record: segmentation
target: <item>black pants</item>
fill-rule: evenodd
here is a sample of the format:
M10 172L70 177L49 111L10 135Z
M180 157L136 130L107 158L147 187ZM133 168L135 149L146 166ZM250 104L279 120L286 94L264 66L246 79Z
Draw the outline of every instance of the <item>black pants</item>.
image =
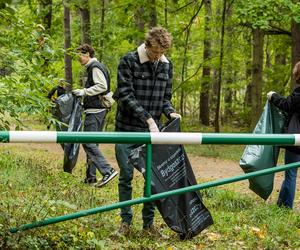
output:
M110 173L110 172L112 168L106 160L99 149L98 144L93 143L89 143L87 144L83 144L83 147L86 153L87 157L87 162L86 177L87 181L91 182L96 181L96 170L98 169L101 174L104 175ZM105 118L107 111L104 109L97 113L87 113L85 118L84 127L84 131L95 132L102 131L104 124Z

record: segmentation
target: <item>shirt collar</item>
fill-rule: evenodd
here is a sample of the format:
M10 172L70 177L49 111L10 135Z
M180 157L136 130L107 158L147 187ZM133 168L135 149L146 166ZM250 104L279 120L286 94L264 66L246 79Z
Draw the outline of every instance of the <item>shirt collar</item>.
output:
M144 43L140 45L137 49L139 57L139 59L142 64L149 61L148 55L147 55L145 47L145 44ZM166 55L162 55L159 59L160 62L169 63L168 59L164 56Z
M87 64L84 65L87 69L93 62L98 61L96 58L90 58L90 59Z

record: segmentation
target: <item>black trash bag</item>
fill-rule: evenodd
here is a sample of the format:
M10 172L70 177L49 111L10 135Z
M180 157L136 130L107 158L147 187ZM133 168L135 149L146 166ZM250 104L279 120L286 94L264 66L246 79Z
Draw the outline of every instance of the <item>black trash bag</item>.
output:
M80 145L79 143L65 143L64 146L64 159L63 168L65 172L72 173L72 171L76 164L78 157L79 153ZM82 130L83 124L82 116L83 110L82 106L78 98L76 98L75 97L73 110L69 121L68 131L78 132Z
M74 97L71 93L68 93L61 95L54 101L55 105L54 109L53 110L53 116L60 122L56 127L57 131L67 131L68 129L68 125L73 111L74 101L78 98ZM60 124L63 123L65 124Z
M280 146L266 145L247 145L240 160L240 165L245 173L249 173L257 171L262 170L276 166L279 154ZM286 117L285 113L281 111L275 106L267 101L265 105L264 109L258 122L253 132L255 134L279 134L283 132ZM269 197L272 192L273 188L274 180L274 173L272 173L267 175L259 176L249 179L249 188L259 196L265 200Z
M214 224L210 213L203 203L199 191L195 191L179 195L174 195L155 201L157 207L167 225L174 231L179 234L181 239L189 239L195 236L210 225ZM153 145L152 150L152 175L151 190L152 194L160 193L198 184L197 183L189 161L184 149L183 145ZM136 169L145 174L145 162L146 152L145 145L141 146L137 146L132 151L129 157L129 161ZM165 132L180 132L180 123L179 119L175 119L165 126L162 131Z
M55 116L58 120L64 124L58 124L57 129L59 131L69 131L78 132L82 130L83 123L82 118L83 109L79 98L74 96L70 93L59 96L55 101L56 105L56 110ZM61 145L64 151L64 159L63 168L65 172L71 173L76 164L78 157L79 153L80 145L79 143L66 143Z

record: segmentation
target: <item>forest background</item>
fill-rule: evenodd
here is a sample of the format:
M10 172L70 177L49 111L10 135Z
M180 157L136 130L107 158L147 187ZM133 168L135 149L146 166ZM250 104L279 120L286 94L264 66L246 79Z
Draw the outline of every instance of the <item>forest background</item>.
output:
M160 25L168 29L173 34L173 46L167 55L172 61L174 66L173 97L172 101L178 112L182 114L184 129L190 131L197 131L205 125L217 132L226 130L226 126L241 131L251 131L261 113L267 91L272 90L284 95L289 93L295 85L291 78L291 69L300 58L300 2L291 0L177 0L155 0L149 1L133 0L32 0L24 1L14 0L6 1L0 0L0 7L0 86L0 129L9 129L13 123L19 129L22 125L20 113L34 114L46 123L51 122L49 111L51 103L46 98L47 92L58 83L58 79L64 78L72 84L73 88L78 88L82 69L73 52L80 43L90 43L96 49L96 57L109 68L112 79L112 89L116 89L116 76L119 59L129 51L134 50L143 40L145 32L151 27ZM108 118L108 129L113 128L115 110L113 109Z

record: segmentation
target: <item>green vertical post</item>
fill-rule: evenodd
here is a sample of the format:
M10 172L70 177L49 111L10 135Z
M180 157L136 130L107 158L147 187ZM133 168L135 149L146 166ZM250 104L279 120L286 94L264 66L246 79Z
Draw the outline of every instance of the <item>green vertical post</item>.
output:
M147 197L151 197L151 182L152 176L151 178L152 172L152 144L150 143L148 144L146 144L146 165L145 182L145 187L144 196Z

